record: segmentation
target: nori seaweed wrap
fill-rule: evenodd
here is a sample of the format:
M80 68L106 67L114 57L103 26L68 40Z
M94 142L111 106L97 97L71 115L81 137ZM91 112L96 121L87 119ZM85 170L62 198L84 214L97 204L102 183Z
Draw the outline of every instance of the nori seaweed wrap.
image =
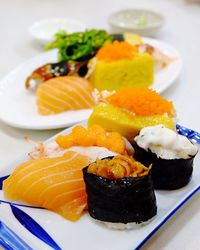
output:
M155 189L159 189L172 190L181 188L188 184L192 176L193 168L193 164L194 156L187 159L164 159L157 157L157 155L149 150L150 151L147 151L142 148L141 148L136 144L135 146L134 144L135 153L134 155L135 159L147 166L151 164L152 164L152 169L151 173L153 182L153 185Z
M146 221L155 216L157 212L156 199L153 188L150 172L146 175L137 177L127 177L115 179L111 179L104 177L98 175L93 173L88 173L88 166L83 171L84 180L86 185L86 190L88 197L88 209L90 216L97 220L104 222L120 223L124 223L124 224L133 222L137 223L141 223ZM108 157L107 159L112 159L112 157Z
M136 142L133 146L135 150L134 158L142 163L146 166L152 165L152 172L151 172L153 183L154 188L157 189L172 190L181 188L188 184L192 176L193 168L193 161L195 156L197 152L197 147L190 142L186 137L177 134L176 132L164 127L162 124L157 126L147 127L142 129L139 135L134 138Z

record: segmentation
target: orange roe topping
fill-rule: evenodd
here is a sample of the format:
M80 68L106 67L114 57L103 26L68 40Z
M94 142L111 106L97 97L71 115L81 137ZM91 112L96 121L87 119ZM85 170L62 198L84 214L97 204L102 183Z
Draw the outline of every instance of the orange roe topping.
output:
M110 150L117 153L122 154L126 153L125 152L125 142L121 135L117 132L113 132L107 133L101 126L94 124L89 128L87 129L82 126L79 125L73 128L71 133L67 135L61 135L56 138L56 141L59 146L63 148L68 148L74 146L94 146L105 147Z
M117 92L108 97L107 100L109 102L115 106L126 109L132 112L137 115L145 116L152 115L162 115L167 113L169 116L173 116L174 110L173 103L170 101L165 100L164 98L160 96L157 92L147 88L143 87L139 88L127 88L120 90Z
M87 170L88 173L92 173L109 179L117 179L127 177L137 177L147 175L151 167L150 165L150 168L145 167L144 165L139 162L135 161L132 157L120 155L116 156L111 159L102 159L104 160L97 159L96 162L90 164Z
M133 46L130 44L126 42L123 42L115 41L111 44L108 44L104 46L98 51L97 56L96 54L97 59L111 61L125 59L133 59L133 57L138 51L137 47Z

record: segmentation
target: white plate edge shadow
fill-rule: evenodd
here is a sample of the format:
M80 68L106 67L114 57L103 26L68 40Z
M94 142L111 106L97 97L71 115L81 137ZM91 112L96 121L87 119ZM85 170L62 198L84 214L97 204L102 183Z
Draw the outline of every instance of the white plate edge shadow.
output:
M64 112L60 114L51 116L41 116L35 112L33 113L33 117L37 118L31 123L25 122L25 116L21 121L19 120L13 119L12 115L7 113L5 109L1 108L4 105L0 105L0 120L5 123L9 125L17 128L37 130L47 130L52 129L63 128L74 124L88 118L89 114L90 114L91 110L87 110L87 113L81 112L83 110L77 111L70 111ZM158 47L162 47L166 48L174 53L178 59L178 61L173 63L168 68L171 66L175 68L175 71L172 69L173 74L168 77L167 84L159 84L153 83L155 84L150 87L161 93L163 92L174 83L180 74L182 66L182 59L177 49L170 45L162 41L156 39L148 38L143 38L144 42L154 45L159 45ZM46 62L56 60L57 49L50 51L41 53L29 59L23 63L18 66L0 80L0 96L2 95L6 84L11 79L13 75L18 74L18 71L22 71L22 68L27 67L26 64L37 64L38 66L42 65ZM68 114L74 112L72 120L67 118ZM28 70L29 72L33 72L29 65ZM161 70L161 79L163 76ZM11 80L12 85L14 80ZM49 59L53 57L55 59ZM41 61L41 63L37 62ZM164 74L164 68L163 73ZM54 121L51 120L54 119Z

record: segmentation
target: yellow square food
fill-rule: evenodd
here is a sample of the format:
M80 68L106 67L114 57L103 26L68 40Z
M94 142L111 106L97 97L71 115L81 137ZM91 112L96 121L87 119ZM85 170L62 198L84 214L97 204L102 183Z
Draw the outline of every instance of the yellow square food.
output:
M141 116L133 115L127 111L125 111L117 107L112 106L114 105L101 103L96 106L95 107L88 121L88 126L90 126L94 124L98 124L108 131L116 131L120 133L122 135L129 139L131 139L138 134L141 129L148 126L154 126L159 124L163 124L168 128L169 128L173 129L175 125L174 120L173 118L162 115Z
M98 90L107 90L111 91L120 89L124 87L130 87L135 86L146 87L152 84L154 79L154 60L150 55L146 53L141 54L137 53L132 60L121 60L111 61L97 60L94 70L90 78L90 80L93 84Z

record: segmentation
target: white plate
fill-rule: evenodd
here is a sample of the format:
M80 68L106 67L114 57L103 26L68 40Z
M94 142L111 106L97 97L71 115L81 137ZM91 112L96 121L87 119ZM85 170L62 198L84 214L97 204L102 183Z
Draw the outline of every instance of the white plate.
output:
M156 191L157 204L158 208L158 212L155 218L148 224L132 230L124 231L111 230L95 222L86 214L78 221L74 223L66 220L54 213L43 209L16 207L22 210L43 227L43 228L62 249L78 250L82 249L84 250L89 249L102 250L128 250L139 249L163 224L193 195L199 190L200 176L200 168L199 164L200 160L200 154L198 154L195 159L193 176L192 179L188 185L181 189L173 191ZM19 241L23 243L22 240L34 249L41 250L53 249L31 233L23 226L19 222L14 216L10 208L9 204L0 203L0 220L16 233L21 239ZM10 174L18 163L27 159L24 157L15 163L1 169L0 173L0 177ZM0 192L0 200L4 199L2 190ZM0 231L0 239L5 236L1 234L1 228ZM64 134L68 133L69 129L62 132ZM38 232L37 228L34 228L34 233ZM23 247L18 248L14 248L23 250ZM54 139L52 137L49 141ZM55 247L54 247L54 249L60 249ZM27 250L30 248L24 248Z
M12 126L20 128L40 130L62 128L76 123L88 118L92 110L67 111L57 115L46 116L42 116L37 113L36 102L36 96L25 89L24 85L25 83L25 79L38 67L46 63L57 61L57 50L52 50L47 52L42 53L20 65L16 69L12 71L0 81L0 119L4 122ZM167 67L155 74L155 80L152 88L161 93L174 82L180 73L182 65L182 60L177 50L171 46L158 40L148 38L144 38L145 42L155 46L169 55L178 58Z
M66 31L68 33L72 33L86 30L86 26L82 23L77 20L66 18L50 18L52 19L47 19L41 20L36 22L30 27L29 32L32 37L37 40L43 45L51 41L54 35L58 32L62 30Z

